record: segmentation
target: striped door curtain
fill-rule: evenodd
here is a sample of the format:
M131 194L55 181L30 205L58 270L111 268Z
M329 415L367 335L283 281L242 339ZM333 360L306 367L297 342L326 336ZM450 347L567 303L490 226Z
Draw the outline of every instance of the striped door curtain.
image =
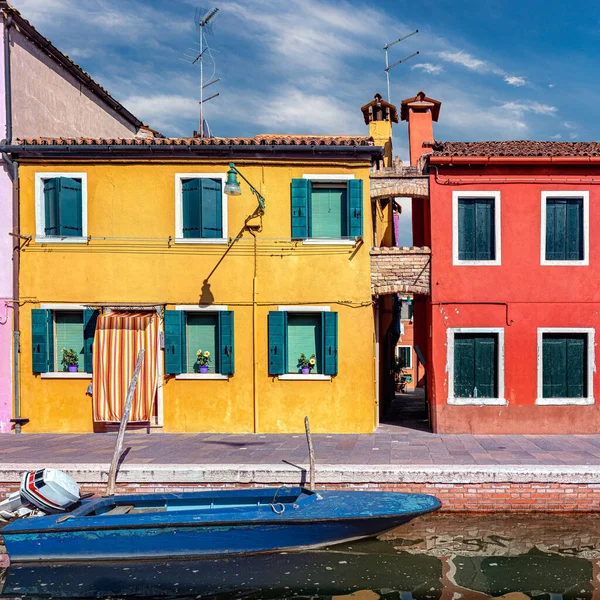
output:
M130 418L130 422L147 422L151 419L153 404L157 394L158 380L157 362L159 345L159 317L156 313L111 311L98 317L93 347L93 412L95 422L119 422L122 416L128 388L133 374L138 353L142 348L146 351L133 398Z

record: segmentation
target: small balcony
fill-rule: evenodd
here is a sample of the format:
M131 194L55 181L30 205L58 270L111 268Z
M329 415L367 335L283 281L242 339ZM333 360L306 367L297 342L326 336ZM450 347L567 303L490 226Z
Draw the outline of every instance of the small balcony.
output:
M373 295L380 295L398 293L404 293L424 295L430 295L431 249L427 247L377 247L371 249L371 290Z

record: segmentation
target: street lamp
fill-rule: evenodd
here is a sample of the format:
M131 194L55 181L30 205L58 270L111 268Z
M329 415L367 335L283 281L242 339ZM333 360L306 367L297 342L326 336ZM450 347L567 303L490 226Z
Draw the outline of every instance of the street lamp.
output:
M259 205L258 214L263 215L265 211L265 205L266 205L264 197L260 194L236 167L234 163L232 162L229 164L230 168L227 173L227 179L224 191L227 196L237 196L241 195L240 185L237 176L239 175L249 186L252 193L257 197Z

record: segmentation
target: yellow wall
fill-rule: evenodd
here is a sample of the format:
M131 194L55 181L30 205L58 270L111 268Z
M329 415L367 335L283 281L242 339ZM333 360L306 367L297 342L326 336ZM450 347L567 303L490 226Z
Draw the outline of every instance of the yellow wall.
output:
M166 377L163 384L164 432L253 432L255 424L253 381L253 272L255 259L252 235L247 232L230 246L168 243L169 236L175 237L175 173L227 172L227 162L191 160L186 162L32 163L21 163L21 233L35 234L34 172L86 172L88 185L88 244L29 244L22 252L20 294L24 302L21 320L21 414L30 419L27 432L92 432L91 398L85 394L89 380L48 379L31 372L31 310L43 303L114 304L160 304L173 309L175 304L197 304L212 294L211 303L225 305L235 312L235 374L228 381L184 380ZM369 193L369 166L368 162L262 163L239 160L235 164L265 197L267 203L262 232L257 234L256 344L256 420L259 432L303 432L303 417L308 414L314 432L372 432L375 421L375 393L373 355L373 316L371 303L369 249L374 240ZM268 375L267 313L283 304L329 305L339 316L339 373L329 381L284 381ZM291 240L290 179L308 174L353 174L364 181L364 242L353 246L310 246ZM228 236L235 238L257 205L245 182L241 182L242 196L228 198Z

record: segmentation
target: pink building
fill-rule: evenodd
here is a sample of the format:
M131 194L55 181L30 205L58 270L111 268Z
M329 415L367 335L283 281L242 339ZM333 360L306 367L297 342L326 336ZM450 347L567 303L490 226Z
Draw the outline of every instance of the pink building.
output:
M0 92L6 101L0 104L0 133L7 145L17 138L40 137L117 137L128 138L153 135L149 130L85 72L45 38L13 8L4 0L0 0L1 33L0 54ZM19 330L18 297L18 277L19 245L27 241L19 237L16 189L12 182L16 180L18 165L7 160L7 156L2 156L0 175L0 433L9 432L14 422L16 431L20 431L18 381L13 376L18 366Z

